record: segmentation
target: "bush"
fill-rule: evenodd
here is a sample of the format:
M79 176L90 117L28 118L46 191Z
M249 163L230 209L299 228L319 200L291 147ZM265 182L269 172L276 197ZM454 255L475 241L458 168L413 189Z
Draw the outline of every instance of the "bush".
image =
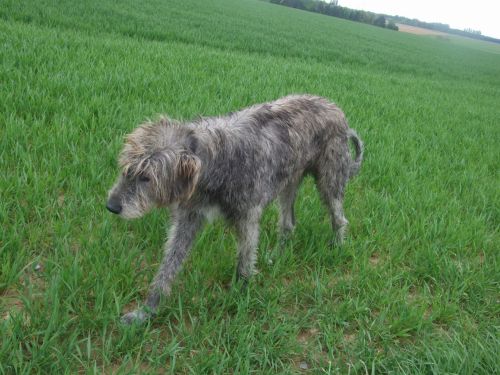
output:
M398 31L399 30L398 26L393 22L395 21L390 20L387 25L386 27L389 29Z
M386 20L384 16L382 15L380 15L376 17L373 23L375 25L381 27L385 27L386 23Z

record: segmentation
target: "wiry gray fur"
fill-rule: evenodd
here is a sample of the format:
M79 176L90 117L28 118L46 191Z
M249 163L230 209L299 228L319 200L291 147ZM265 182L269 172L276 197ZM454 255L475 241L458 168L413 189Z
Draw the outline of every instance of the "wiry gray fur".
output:
M293 207L297 189L304 175L310 174L314 176L322 198L329 210L338 243L344 238L347 222L343 212L344 189L349 178L357 173L362 162L363 145L356 133L348 127L344 114L337 106L323 98L307 95L291 95L269 103L259 104L222 117L205 118L182 124L163 117L156 123L144 123L128 136L119 160L123 172L109 194L107 208L125 218L139 217L154 207L170 207L172 223L163 261L150 289L145 308L124 315L123 322L142 321L156 312L161 295L168 295L174 278L190 249L196 234L211 213L216 212L234 225L239 239L237 273L246 280L254 273L259 233L259 221L264 208L277 197L280 205L280 228L283 235L290 233L295 225ZM349 140L353 141L356 155L353 161L349 149Z

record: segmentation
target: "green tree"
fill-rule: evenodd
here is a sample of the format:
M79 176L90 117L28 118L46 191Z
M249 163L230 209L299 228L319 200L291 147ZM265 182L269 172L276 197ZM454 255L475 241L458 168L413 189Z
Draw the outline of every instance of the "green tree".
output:
M380 15L376 17L373 23L375 25L381 27L385 27L386 23L386 20L384 16L382 15Z
M393 22L395 21L389 20L386 27L389 29L398 31L399 30L398 26Z

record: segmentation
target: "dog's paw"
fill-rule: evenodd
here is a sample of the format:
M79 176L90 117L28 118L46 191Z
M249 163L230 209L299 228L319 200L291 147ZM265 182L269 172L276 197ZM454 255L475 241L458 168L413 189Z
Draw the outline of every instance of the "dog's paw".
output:
M346 240L347 239L343 236L336 235L333 239L329 241L328 246L332 248L339 248L343 247L344 244L345 246Z
M292 230L285 230L287 231L282 231L279 235L278 242L280 247L286 247L289 243L293 241L294 231Z
M138 309L123 315L120 320L122 324L128 325L135 324L142 324L146 321L149 320L152 316L152 314L145 311L141 309Z

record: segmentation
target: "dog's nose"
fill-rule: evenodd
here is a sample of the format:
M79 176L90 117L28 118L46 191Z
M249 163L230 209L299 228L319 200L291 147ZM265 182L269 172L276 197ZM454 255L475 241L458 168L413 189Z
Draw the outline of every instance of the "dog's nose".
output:
M106 208L111 212L115 214L119 214L122 210L122 207L120 203L118 202L114 202L111 200L109 200L106 205Z

